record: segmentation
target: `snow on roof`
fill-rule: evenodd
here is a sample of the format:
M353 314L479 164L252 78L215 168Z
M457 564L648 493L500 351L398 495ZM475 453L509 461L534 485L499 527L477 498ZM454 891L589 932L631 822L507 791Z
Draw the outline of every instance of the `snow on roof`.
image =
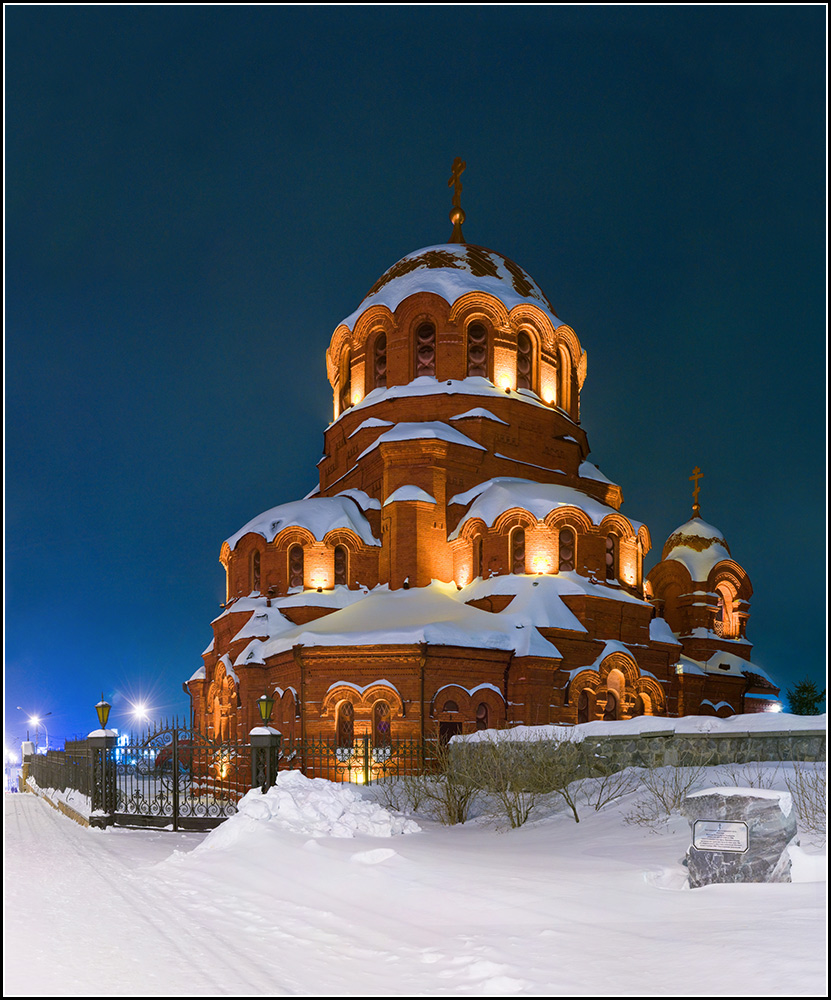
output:
M457 688L462 690L471 696L482 690L491 690L498 694L504 702L505 698L503 691L495 685L489 682L483 682L472 688L465 688L463 684L455 683L445 684L437 690L433 696L434 701L437 699L439 694L449 688Z
M484 451L484 446L475 442L465 435L441 421L424 421L420 422L402 422L394 425L392 429L383 433L359 455L357 461L385 442L414 440L419 439L437 439Z
M650 640L680 645L679 640L672 631L665 619L657 617L650 621Z
M518 265L492 250L468 244L442 244L417 250L407 255L386 271L376 282L356 310L341 322L352 330L359 316L372 305L384 305L394 312L403 300L414 293L427 291L439 295L452 306L458 298L471 291L486 291L501 300L509 310L520 303L532 303L547 314L556 328L561 323L544 293L529 275Z
M226 674L232 678L237 685L239 684L239 678L234 669L228 654L224 654L219 660L218 662L224 665Z
M214 637L212 637L211 641L201 655L204 656L208 654L213 651L214 647L215 641Z
M698 582L706 581L713 567L719 562L732 559L727 543L719 529L698 518L694 518L672 532L663 549L662 558L680 562L686 567L693 581Z
M491 420L504 425L509 426L508 422L501 419L496 416L490 411L482 407L475 407L463 413L450 417L451 420L460 420L470 418L482 418Z
M609 514L617 513L614 508L572 487L511 477L496 477L451 498L449 503L472 504L449 538L452 542L459 535L465 522L473 518L481 518L489 528L503 512L515 507L526 510L539 520L543 520L552 510L562 507L575 507L586 513L596 526ZM635 532L641 523L630 520Z
M263 643L260 639L253 639L240 653L234 662L234 666L245 666L254 663L264 663L261 651Z
M341 491L336 495L352 498L360 507L364 511L374 509L381 510L381 502L377 498L372 497L363 490L354 488Z
M348 435L348 439L352 437L360 431L364 429L372 428L393 426L393 422L374 417L370 417L365 420L354 430Z
M356 501L346 496L307 499L282 504L264 512L253 519L226 540L232 551L243 536L249 533L259 534L270 543L285 527L298 526L308 529L319 542L330 531L337 528L347 528L353 530L366 545L380 546L380 541L374 537L370 525L359 509Z
M411 484L398 487L384 502L384 507L393 502L404 501L420 501L435 504L437 503L436 499L419 487Z
M283 616L273 600L271 606L267 605L266 600L262 600L259 606L235 635L232 641L244 639L255 639L272 636L277 632L290 628L294 624Z
M264 645L263 654L265 658L300 644L307 646L408 645L425 642L429 644L513 650L518 654L560 658L560 652L522 618L507 611L494 614L471 607L464 603L455 585L434 581L429 586L391 591L385 586L377 587L358 602L324 617L292 629Z
M206 672L204 664L198 668L188 680L187 684L192 681L202 680L206 679Z
M616 485L603 474L595 464L584 460L580 465L578 471L578 475L582 478L593 480L612 485Z
M732 716L725 719L708 716L686 716L678 719L654 716L640 716L629 720L611 721L598 720L569 727L552 725L534 726L519 726L506 730L482 730L470 734L453 736L453 742L468 742L512 740L516 741L565 740L579 741L588 738L618 735L629 736L659 732L674 732L680 734L705 733L790 732L825 730L827 726L826 716L800 716L776 712L760 712Z
M529 576L525 575L503 575L474 580L460 594L460 599L468 602L496 595L515 595L506 610L538 628L555 628L586 634L586 629L560 598L563 593L573 594L585 592L571 578L573 574L563 573L558 575Z
M389 399L443 395L489 396L504 399L507 394L514 399L519 399L531 405L549 410L552 408L536 397L507 392L498 388L488 379L480 376L471 376L462 380L453 379L440 381L431 376L420 376L405 384L377 388L368 393L361 401L342 411L334 423L345 415ZM570 420L565 413L560 415Z

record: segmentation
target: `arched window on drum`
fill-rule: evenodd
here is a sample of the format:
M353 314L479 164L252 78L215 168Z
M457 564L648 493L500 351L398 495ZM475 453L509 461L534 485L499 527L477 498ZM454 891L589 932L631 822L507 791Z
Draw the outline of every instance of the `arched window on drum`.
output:
M289 553L289 587L295 588L304 586L304 553L301 545L296 544L291 546Z
M573 571L575 567L575 534L573 530L569 528L562 528L559 533L559 559L558 568L559 572Z
M432 323L423 323L417 329L416 336L415 377L436 376L436 329Z
M516 384L517 388L533 389L533 344L529 335L524 331L519 331L517 338L517 365Z
M467 373L469 377L474 376L488 377L487 331L484 325L480 323L473 323L468 327L467 336Z
M260 570L260 551L256 548L251 555L250 561L249 584L249 588L250 592L255 592L260 590L260 581L261 577Z
M511 570L511 574L525 574L526 570L525 559L525 530L521 527L517 527L512 530L510 538Z
M374 388L385 387L387 384L387 338L385 333L381 333L376 338L374 346Z
M485 730L489 728L489 719L488 706L484 703L479 703L476 712L476 730Z
M347 564L347 549L342 545L337 545L334 550L334 582L335 586L346 586L348 573Z

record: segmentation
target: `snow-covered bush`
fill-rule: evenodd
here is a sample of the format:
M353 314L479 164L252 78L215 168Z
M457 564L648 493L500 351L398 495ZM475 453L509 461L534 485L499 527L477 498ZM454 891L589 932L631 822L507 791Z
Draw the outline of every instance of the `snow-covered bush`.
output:
M637 768L642 794L632 810L624 816L624 821L656 828L661 825L674 813L679 813L688 793L705 778L714 755L713 751L703 751L696 755L688 754L685 765Z

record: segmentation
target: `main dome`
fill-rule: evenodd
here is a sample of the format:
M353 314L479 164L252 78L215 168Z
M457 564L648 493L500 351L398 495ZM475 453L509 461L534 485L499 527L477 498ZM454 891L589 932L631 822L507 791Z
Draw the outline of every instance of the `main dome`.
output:
M490 249L463 243L453 243L432 246L412 252L390 267L374 284L356 310L341 322L351 330L359 316L370 306L383 305L394 311L405 298L417 292L434 292L452 305L459 297L471 291L486 291L499 298L509 310L519 303L531 303L545 311L550 317L555 328L562 324L548 298L530 275L513 261Z

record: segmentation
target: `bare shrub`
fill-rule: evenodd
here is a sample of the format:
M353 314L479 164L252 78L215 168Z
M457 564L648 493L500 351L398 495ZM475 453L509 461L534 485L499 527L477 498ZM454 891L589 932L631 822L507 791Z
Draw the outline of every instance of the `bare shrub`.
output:
M438 774L425 780L425 794L434 818L446 825L463 824L469 817L472 809L481 791L472 776L464 751L460 752L446 744L438 743L435 749L435 763Z
M632 768L628 767L622 770L615 770L610 765L608 769L602 768L600 774L595 773L592 777L584 782L581 790L587 803L597 812L605 806L637 790L639 783L637 774Z
M792 775L785 775L785 784L792 797L799 824L806 833L825 838L827 825L827 797L826 766L825 762L813 764L804 762L794 762Z
M506 820L511 828L517 828L527 822L540 799L555 792L566 802L578 823L577 794L580 787L573 784L585 774L584 757L580 744L566 740L501 740L457 745L454 749L454 766L464 774L466 782L480 788L488 795L492 818Z
M718 781L724 784L731 784L737 787L742 787L764 789L773 788L780 780L780 768L779 764L768 765L758 762L728 765L718 772Z
M425 775L414 775L394 778L386 777L380 781L373 783L372 787L376 801L387 808L404 813L416 812L424 801L430 797L431 793L430 785L431 779Z
M697 753L687 753L688 764L677 766L648 767L639 769L639 784L643 794L635 805L634 809L624 816L624 822L656 828L662 824L674 813L679 812L687 795L702 779L714 756L714 751L701 751Z

